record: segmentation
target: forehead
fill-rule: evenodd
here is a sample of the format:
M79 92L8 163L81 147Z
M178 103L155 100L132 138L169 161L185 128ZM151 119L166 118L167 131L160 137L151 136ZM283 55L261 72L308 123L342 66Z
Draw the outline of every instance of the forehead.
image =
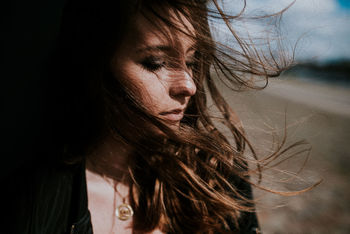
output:
M134 48L141 49L142 47L157 46L161 45L168 46L175 49L185 51L194 46L195 42L195 30L193 26L187 18L181 13L170 10L167 15L166 21L162 20L154 15L148 14L140 14L136 15L135 19L132 24L128 33L126 41L128 42L132 42Z

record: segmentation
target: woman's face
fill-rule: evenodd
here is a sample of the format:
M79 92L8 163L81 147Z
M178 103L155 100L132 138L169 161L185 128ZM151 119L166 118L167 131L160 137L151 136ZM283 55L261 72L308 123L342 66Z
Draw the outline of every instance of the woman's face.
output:
M191 97L196 93L196 87L192 75L192 69L194 65L195 45L193 41L190 37L183 33L165 26L158 27L151 23L140 14L136 19L116 53L112 62L112 67L113 73L130 92L134 95L136 99L150 114L163 120L167 124L178 126ZM170 20L185 32L192 35L195 32L192 26L183 16L180 20L173 16Z

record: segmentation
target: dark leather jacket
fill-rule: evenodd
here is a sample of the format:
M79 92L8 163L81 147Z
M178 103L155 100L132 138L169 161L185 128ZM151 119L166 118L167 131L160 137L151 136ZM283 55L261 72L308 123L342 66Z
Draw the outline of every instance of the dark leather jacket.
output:
M14 176L2 183L6 188L3 193L4 196L2 209L5 213L5 218L1 219L2 223L0 233L4 233L25 234L29 233L38 234L60 234L64 233L77 234L88 234L93 233L92 228L89 209L88 211L85 165L82 163L71 166L51 164L28 166L21 170ZM240 221L240 230L233 229L227 233L257 233L258 223L255 213L244 213ZM244 185L248 191L250 194L250 186Z
M1 219L4 224L0 227L6 227L6 232L0 231L0 233L27 234L61 234L65 233L74 234L88 234L93 233L87 201L87 190L84 164L80 163L72 166L53 164L46 164L31 166L27 166L7 180L7 190L10 192L4 196L8 202L6 208L8 214L5 219Z

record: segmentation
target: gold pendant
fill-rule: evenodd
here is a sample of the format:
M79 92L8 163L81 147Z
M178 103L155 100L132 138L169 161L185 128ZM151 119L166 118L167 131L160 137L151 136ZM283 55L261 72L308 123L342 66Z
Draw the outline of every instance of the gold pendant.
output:
M133 216L133 210L131 206L127 204L123 203L124 204L119 205L115 211L115 214L118 218L119 219L123 221L125 221L129 219Z

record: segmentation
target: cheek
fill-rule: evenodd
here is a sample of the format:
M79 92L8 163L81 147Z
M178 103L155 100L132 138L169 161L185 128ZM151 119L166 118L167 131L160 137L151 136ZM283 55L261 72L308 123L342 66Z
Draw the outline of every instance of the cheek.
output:
M166 82L163 82L161 78L161 74L156 75L156 74L147 71L136 64L132 63L125 63L120 73L121 83L130 90L137 101L153 114L157 114L162 108L165 104L168 97L167 94L167 86Z

